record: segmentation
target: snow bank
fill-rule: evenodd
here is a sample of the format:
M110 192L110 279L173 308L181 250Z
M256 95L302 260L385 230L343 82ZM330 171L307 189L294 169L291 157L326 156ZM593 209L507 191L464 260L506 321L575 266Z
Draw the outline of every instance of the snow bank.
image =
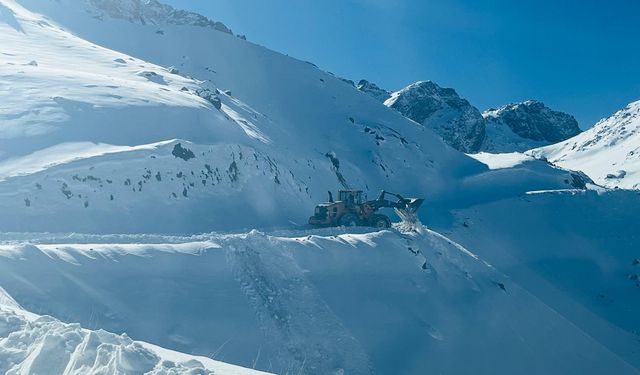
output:
M81 328L79 324L67 324L48 316L39 316L26 312L5 292L0 288L0 372L9 375L25 374L72 375L153 375L258 374L262 372L245 369L204 358L191 356L164 349L148 344L134 341L125 334L115 335L102 330L94 331Z
M127 333L133 337L187 353L193 353L278 373L290 372L314 374L343 373L355 374L382 373L496 373L517 373L525 369L535 372L600 372L635 373L632 367L468 250L443 236L425 229L409 233L389 231L355 234L326 229L315 231L291 231L274 236L255 231L243 234L184 237L146 237L156 243L143 243L144 236L112 236L63 236L7 235L0 256L0 284L28 309L82 323L86 327ZM40 324L67 332L71 327L45 321ZM131 345L127 339L116 335L118 345Z

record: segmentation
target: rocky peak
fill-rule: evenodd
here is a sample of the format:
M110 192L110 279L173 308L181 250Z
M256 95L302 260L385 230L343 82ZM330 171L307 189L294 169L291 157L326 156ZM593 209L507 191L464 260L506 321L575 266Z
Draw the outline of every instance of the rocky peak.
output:
M523 138L535 141L544 142L549 144L559 142L575 136L581 132L577 122L574 117L568 114L550 109L541 102L533 100L529 100L521 103L516 103L507 105L498 109L491 109L482 114L490 122L497 122L506 125L512 131L519 136Z
M154 24L189 25L203 27L210 27L226 33L232 34L232 31L223 23L211 20L206 17L196 13L177 9L161 3L156 0L84 0L95 9L113 18L128 20L132 22L147 24Z
M419 81L399 91L393 93L389 99L385 101L385 105L395 109L405 116L431 129L441 136L449 145L463 152L478 152L485 138L485 121L479 110L470 104L466 99L462 98L451 88L444 88L431 81Z
M381 88L376 84L363 79L364 80L360 80L356 87L358 90L370 95L380 102L384 102L391 97L390 92L386 90Z

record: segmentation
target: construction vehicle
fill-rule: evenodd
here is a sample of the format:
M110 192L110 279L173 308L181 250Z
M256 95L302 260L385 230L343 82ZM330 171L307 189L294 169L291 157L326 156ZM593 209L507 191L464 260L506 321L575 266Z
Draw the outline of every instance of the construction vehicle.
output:
M340 190L338 193L338 200L334 201L331 191L329 194L329 201L316 206L314 215L309 218L309 224L313 226L324 227L347 226L368 226L382 229L391 227L391 222L388 216L378 213L378 210L382 208L394 208L401 218L415 216L415 213L422 204L425 199L417 198L405 198L398 194L388 192L383 190L375 200L364 201L362 190ZM395 197L396 201L388 200L387 196Z

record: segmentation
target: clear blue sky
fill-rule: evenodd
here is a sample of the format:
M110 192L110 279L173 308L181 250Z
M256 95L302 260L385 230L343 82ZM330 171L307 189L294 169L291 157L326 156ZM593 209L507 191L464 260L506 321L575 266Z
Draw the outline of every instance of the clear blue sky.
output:
M481 110L511 102L533 99L541 100L553 108L572 113L578 120L584 129L640 97L640 0L541 0L537 1L523 0L175 0L163 0L177 7L196 11L228 25L237 33L246 34L249 40L300 59L314 62L323 69L356 81L365 78L391 90L398 89L414 81L430 79L441 85L454 88Z

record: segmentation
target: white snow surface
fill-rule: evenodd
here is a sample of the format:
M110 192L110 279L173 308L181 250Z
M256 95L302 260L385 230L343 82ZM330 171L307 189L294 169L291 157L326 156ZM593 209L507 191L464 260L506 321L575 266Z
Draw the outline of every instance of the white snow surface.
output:
M0 0L7 22L0 22L3 43L0 49L0 80L12 90L1 91L0 118L0 197L11 205L12 217L0 217L0 226L5 230L19 230L150 231L172 232L290 225L290 221L305 223L315 203L326 199L326 191L346 186L362 188L372 196L384 188L401 192L427 190L430 195L449 194L449 186L459 178L487 171L482 165L446 146L435 134L383 106L351 86L312 65L265 49L210 27L187 24L134 22L122 17L113 18L88 2L41 0ZM195 154L187 160L172 156L172 148L179 144ZM245 216L225 218L210 213L240 208ZM156 207L160 221L144 220ZM67 222L53 219L50 213L75 218Z
M526 161L536 160L532 157L521 153L516 152L508 153L499 153L499 154L484 152L473 154L467 154L472 157L486 165L491 169L498 169L511 168L521 164Z
M470 157L447 147L436 134L394 112L354 87L316 67L244 41L192 15L174 14L152 0L0 0L0 289L0 371L16 374L114 373L251 373L212 359L275 373L316 374L423 373L639 373L638 296L637 192L594 190L585 176L521 154L481 154ZM382 188L427 199L419 216L431 229L415 226L416 232L304 228L315 203L326 199L326 191L346 186L362 188L372 197ZM607 150L632 143L635 105L607 133L619 135ZM634 176L630 158L624 174L619 181Z
M464 247L435 232L420 227L417 232L388 231L354 234L338 230L282 231L275 233L214 234L186 237L142 235L119 236L4 234L0 254L0 284L21 304L31 310L77 322L90 329L98 327L171 348L276 373L348 374L389 373L604 373L637 374L633 366L537 298ZM69 336L77 346L83 341L107 343L135 359L135 363L150 368L163 353L123 336L81 330L79 326L61 323L49 317L31 322L14 324L13 332L49 337L39 330L53 330L52 338ZM638 343L609 327L609 337L621 334L630 350L638 350ZM65 357L64 346L52 345L48 356ZM34 350L28 341L18 358ZM0 342L0 348L11 344L11 335ZM30 363L25 359L16 361L20 367Z
M117 335L101 330L88 330L77 324L64 323L49 316L40 316L26 311L4 290L0 287L0 372L7 375L21 375L25 374L42 375L138 375L205 375L222 374L237 375L266 374L266 373L227 364L204 357L192 356L169 350L150 344L133 340L125 334Z
M606 119L602 120L588 130L566 141L553 145L528 151L527 153L536 157L545 157L551 162L562 167L585 172L598 184L611 188L640 189L640 101L635 101Z

